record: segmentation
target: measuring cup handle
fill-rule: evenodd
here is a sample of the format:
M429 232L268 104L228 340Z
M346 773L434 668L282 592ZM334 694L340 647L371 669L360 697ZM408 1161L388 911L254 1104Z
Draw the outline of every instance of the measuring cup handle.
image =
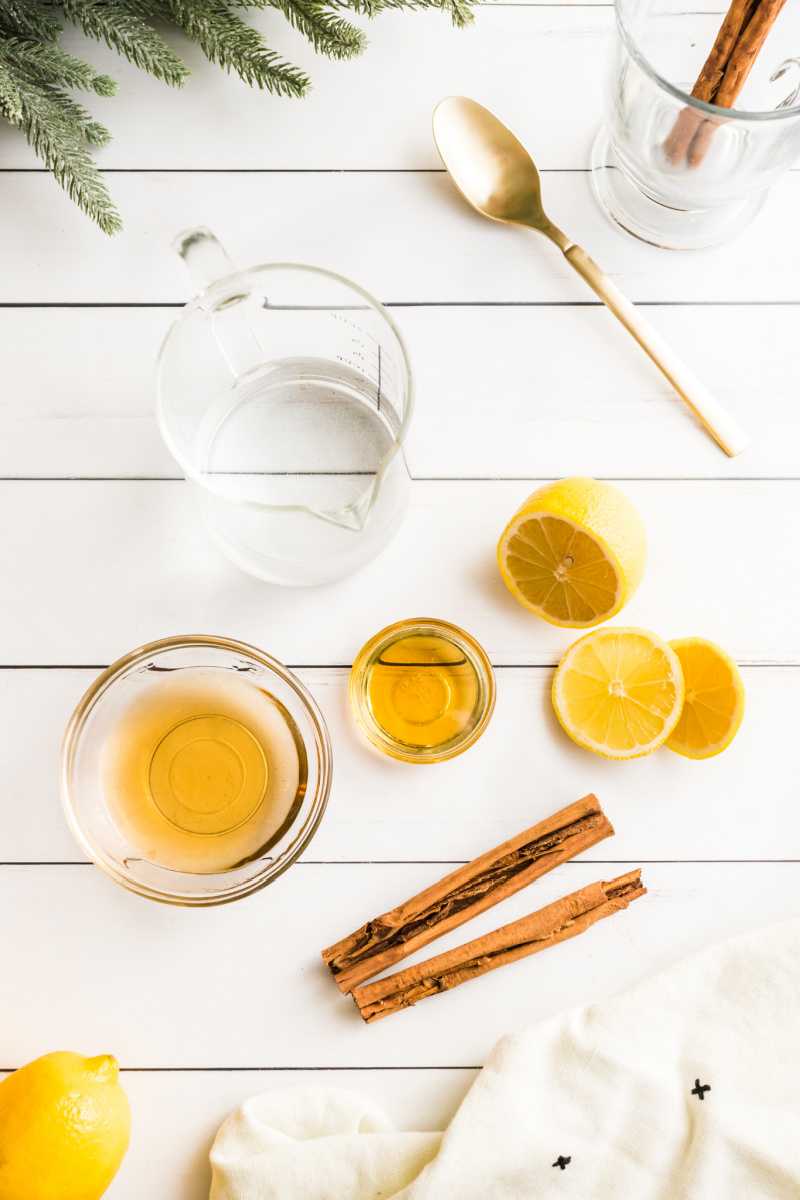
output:
M200 293L216 280L236 273L237 269L228 256L221 244L209 228L203 225L182 231L174 238L171 245L179 260L180 268L192 294Z
M182 231L172 242L172 248L177 255L182 273L192 293L199 296L198 305L209 312L216 341L234 376L240 377L260 367L264 361L263 347L243 307L248 294L246 287L237 295L234 281L234 294L222 297L213 292L204 302L203 295L217 281L238 275L238 271L211 230L203 225Z

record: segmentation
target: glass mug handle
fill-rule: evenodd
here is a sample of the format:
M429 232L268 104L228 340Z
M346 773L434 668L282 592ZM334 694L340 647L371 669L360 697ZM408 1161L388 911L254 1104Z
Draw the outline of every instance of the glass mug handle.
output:
M800 95L800 58L796 57L786 59L776 70L770 77L770 83L776 82L780 79L793 67L798 69L798 76L796 85L793 91L779 103L775 106L777 110L791 107L795 105Z
M217 299L210 297L204 300L204 293L221 279L237 275L238 271L221 244L209 228L199 226L183 231L174 238L171 245L179 260L181 271L192 294L197 296L199 306L210 315L215 338L226 361L235 377L244 375L262 366L265 360L264 352L242 306L249 294L246 289Z

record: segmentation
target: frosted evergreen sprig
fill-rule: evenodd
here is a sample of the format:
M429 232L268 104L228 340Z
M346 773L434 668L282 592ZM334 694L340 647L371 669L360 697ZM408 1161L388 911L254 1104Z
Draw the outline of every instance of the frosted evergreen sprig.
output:
M55 45L17 37L8 37L0 40L0 60L7 69L16 70L32 82L94 92L100 96L109 97L116 93L116 82L109 76L100 74L86 62L59 49Z
M363 13L372 18L389 9L439 9L450 14L453 24L462 28L472 23L474 18L473 7L475 0L344 0L345 4L354 11Z
M60 50L51 40L41 41L15 34L4 36L0 32L0 114L23 133L29 143L70 197L108 233L116 232L122 226L105 185L87 148L107 144L111 136L65 89L89 91L101 96L112 96L116 90L116 82L108 76L99 73L82 60Z
M153 0L151 11L154 19L166 20L178 26L194 41L198 43L208 59L220 65L228 72L234 71L248 84L283 95L299 97L306 94L310 86L308 77L268 47L260 33L240 19L231 9L227 0ZM145 0L149 8L151 0Z
M2 0L0 7L0 30L10 35L17 34L47 41L55 41L62 29L51 6L43 4L40 0Z
M388 9L437 8L449 13L455 25L462 26L471 21L473 0L0 0L0 117L19 129L70 197L108 234L121 229L121 222L88 148L108 144L110 133L69 94L76 90L110 97L117 90L114 81L79 58L61 51L57 43L62 30L58 12L92 38L104 42L138 67L173 86L182 86L190 72L153 25L165 24L177 27L200 46L207 58L252 85L283 96L303 97L311 87L307 75L269 47L261 34L237 14L250 8L277 9L319 52L340 60L360 55L366 45L365 34L342 13L363 15L371 18Z
M336 5L318 0L237 0L245 7L264 7L268 4L280 10L293 27L304 34L312 44L316 51L337 59L347 59L360 55L367 46L367 38L361 29L335 14Z
M22 119L22 103L19 89L7 67L0 65L0 116L13 125L19 126Z
M39 157L71 199L85 212L92 217L104 232L112 234L122 229L122 222L112 203L104 181L84 143L102 144L109 139L105 129L88 119L88 114L67 95L56 90L47 90L26 84L19 87L21 113L18 125Z
M190 74L182 61L128 0L61 0L61 6L67 18L89 36L108 45L138 67L173 86L182 86Z

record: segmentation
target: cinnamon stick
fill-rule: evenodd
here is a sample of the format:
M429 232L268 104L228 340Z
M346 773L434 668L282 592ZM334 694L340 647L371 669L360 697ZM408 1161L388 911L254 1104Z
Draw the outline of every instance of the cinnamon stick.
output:
M742 90L757 57L768 35L787 0L761 0L755 6L750 20L744 25L734 48L731 52L723 76L714 96L713 103L721 107L730 108Z
M603 881L591 884L543 909L451 951L354 990L353 997L365 1022L370 1023L415 1004L423 998L446 991L508 963L533 954L580 934L598 921L626 908L629 903L647 893L641 882L641 870L637 869L609 882Z
M692 97L711 103L713 102L729 61L732 52L743 30L747 25L759 4L759 0L733 0L728 12L718 33L713 47L703 67L691 93Z
M712 104L729 59L744 26L749 20L760 0L733 0L715 40L711 51L691 92L692 97ZM699 127L705 123L705 117L695 109L684 107L664 145L665 153L671 162L678 163L685 158Z
M733 0L708 57L691 93L693 97L722 108L731 108L741 91L760 51L786 0ZM663 147L670 162L677 163L686 158L691 167L703 162L717 125L723 123L686 107L680 114Z
M590 794L455 871L396 908L368 922L354 933L322 952L322 956L342 992L347 992L430 942L515 893L557 866L596 844L614 832L596 797Z

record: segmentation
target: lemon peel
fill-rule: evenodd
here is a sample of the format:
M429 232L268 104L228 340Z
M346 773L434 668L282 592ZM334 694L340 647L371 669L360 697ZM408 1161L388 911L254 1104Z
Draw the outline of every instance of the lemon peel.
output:
M732 657L716 643L697 637L671 640L670 645L680 660L685 682L685 700L680 719L666 743L671 751L692 759L704 759L716 756L728 747L738 731L744 715L745 691L738 668Z

